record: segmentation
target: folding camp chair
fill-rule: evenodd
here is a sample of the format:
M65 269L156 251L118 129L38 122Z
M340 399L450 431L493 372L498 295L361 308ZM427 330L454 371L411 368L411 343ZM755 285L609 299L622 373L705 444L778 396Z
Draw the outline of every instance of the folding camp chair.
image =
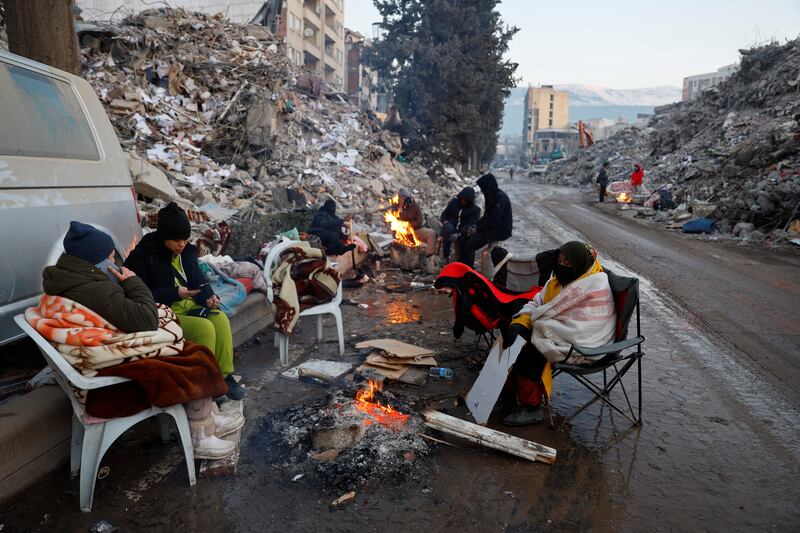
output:
M513 316L528 302L535 296L540 289L534 288L525 292L514 292L499 288L483 275L462 263L455 262L444 267L434 283L435 288L449 287L453 289L453 298L455 321L453 332L456 339L460 338L465 328L473 330L478 336L476 346L483 339L490 348L495 339L494 331L508 326Z
M569 417L571 419L598 400L602 401L637 425L641 424L642 384L641 361L644 354L641 346L645 339L641 334L639 294L639 279L619 276L605 269L614 299L617 321L614 342L601 347L591 348L572 345L567 356L577 353L586 357L603 357L590 365L576 365L557 363L553 365L553 377L563 373L571 376L593 393L594 397ZM638 405L635 412L622 379L635 364L637 366L638 382ZM627 405L627 413L611 400L610 395L618 384ZM636 337L628 338L629 323L635 308L636 314ZM601 386L588 377L601 373L603 378ZM549 415L551 426L553 425L552 409L545 397L545 406ZM623 353L635 347L633 352Z

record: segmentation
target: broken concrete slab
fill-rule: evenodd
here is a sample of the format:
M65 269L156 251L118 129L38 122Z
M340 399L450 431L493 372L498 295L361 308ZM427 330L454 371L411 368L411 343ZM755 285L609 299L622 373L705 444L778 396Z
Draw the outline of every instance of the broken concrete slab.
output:
M135 153L126 152L128 166L132 176L134 185L136 192L148 198L164 200L168 202L178 198L178 193L169 181L165 173L159 168L149 162L144 160Z

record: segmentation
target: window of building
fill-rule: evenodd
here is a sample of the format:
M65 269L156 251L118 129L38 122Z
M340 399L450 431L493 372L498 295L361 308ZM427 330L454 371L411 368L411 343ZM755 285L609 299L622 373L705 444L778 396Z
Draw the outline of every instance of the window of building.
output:
M293 14L289 14L289 26L291 30L298 34L302 34L302 23L301 19Z
M548 126L551 127L553 126L553 121L551 117L548 122Z
M552 94L550 94L549 97L551 104L554 100L554 95Z

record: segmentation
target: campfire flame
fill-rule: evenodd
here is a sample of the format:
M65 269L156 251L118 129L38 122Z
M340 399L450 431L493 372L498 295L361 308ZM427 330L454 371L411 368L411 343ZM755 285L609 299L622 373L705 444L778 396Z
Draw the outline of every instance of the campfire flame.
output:
M400 219L400 200L399 195L396 195L389 200L389 205L384 215L385 221L390 225L395 241L407 247L418 247L422 245L410 223Z
M616 201L619 203L630 203L633 201L632 197L625 192L623 192L616 196Z
M370 425L375 422L381 425L398 429L404 425L409 417L406 415L397 411L389 405L383 405L378 402L375 397L376 393L382 391L382 383L372 379L369 379L366 387L359 390L356 395L356 410L361 411L370 417L365 419L365 425Z

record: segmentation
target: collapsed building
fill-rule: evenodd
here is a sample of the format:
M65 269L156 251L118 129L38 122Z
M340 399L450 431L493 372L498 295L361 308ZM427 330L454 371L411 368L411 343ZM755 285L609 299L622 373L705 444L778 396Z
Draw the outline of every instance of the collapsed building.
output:
M84 77L92 84L108 112L123 147L128 154L142 215L152 214L171 199L197 214L197 232L223 221L254 223L267 216L318 204L330 197L336 200L344 213L354 214L356 232L384 229L381 204L403 187L414 193L431 221L438 220L438 209L460 186L461 178L451 171L445 176L431 176L427 169L405 157L400 136L385 130L373 114L360 111L312 73L302 72L288 62L276 39L264 26L236 24L219 17L165 8L140 12L112 26L104 24L101 31L87 31L80 36Z
M596 176L603 162L608 161L611 180L628 180L635 163L642 163L646 171L645 183L651 190L662 186L670 188L677 214L689 212L715 219L718 231L760 241L768 234L778 240L786 236L784 230L796 216L800 196L800 38L783 44L774 44L741 51L742 58L739 71L721 84L707 90L694 100L657 108L655 115L645 127L630 127L564 161L553 164L544 178L548 182L569 185L588 183Z

